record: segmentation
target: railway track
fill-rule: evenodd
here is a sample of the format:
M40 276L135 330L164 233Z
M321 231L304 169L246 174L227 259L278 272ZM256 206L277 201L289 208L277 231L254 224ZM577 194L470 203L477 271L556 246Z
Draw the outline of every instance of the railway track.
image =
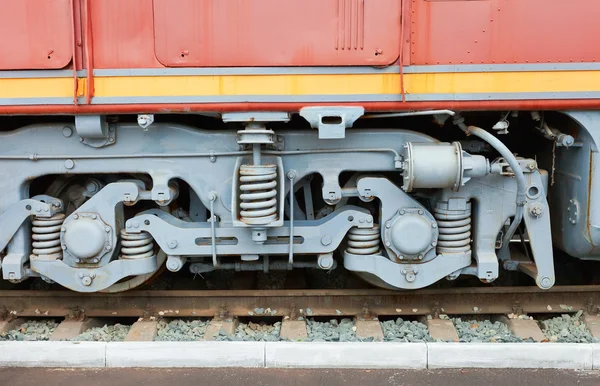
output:
M309 312L308 316L363 315L388 316L413 316L447 314L467 315L478 314L529 314L558 313L574 310L583 310L590 313L597 313L600 309L600 285L584 286L558 286L548 290L541 290L535 287L487 287L475 288L431 289L408 292L400 292L375 289L341 290L267 290L133 291L117 294L81 294L69 291L31 291L10 290L0 291L0 317L11 315L22 317L63 317L75 311L83 312L90 317L139 317L164 316L167 311L178 312L170 316L184 317L245 316L257 315L256 310L271 310L267 316L295 316Z

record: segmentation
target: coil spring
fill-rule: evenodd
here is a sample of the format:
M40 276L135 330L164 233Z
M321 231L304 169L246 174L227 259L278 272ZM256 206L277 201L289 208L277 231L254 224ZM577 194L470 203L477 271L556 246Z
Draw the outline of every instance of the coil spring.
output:
M155 257L153 238L148 232L142 232L138 234L129 233L122 229L121 232L121 250L120 259L140 259Z
M354 227L349 230L348 235L348 245L347 252L356 255L377 255L380 251L380 228L378 224L374 224L373 228L360 228Z
M439 233L437 249L438 253L456 253L467 252L471 250L471 204L468 203L467 209L459 211L449 210L440 208L436 208L434 212L434 216L437 221Z
M240 168L240 207L241 209L240 214L241 220L250 225L266 225L277 219L277 170L275 165L242 165Z
M32 254L37 258L53 260L57 260L62 258L62 251L60 239L60 234L62 225L65 219L65 215L61 213L48 218L34 217L32 224L32 248L33 246Z

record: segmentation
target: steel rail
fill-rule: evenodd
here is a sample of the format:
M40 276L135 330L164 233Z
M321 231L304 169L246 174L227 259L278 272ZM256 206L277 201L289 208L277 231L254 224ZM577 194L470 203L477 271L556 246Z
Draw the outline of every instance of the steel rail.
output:
M362 315L367 314L385 316L449 314L561 313L580 310L598 311L597 305L600 301L600 286L569 286L543 291L533 287L499 287L448 289L429 289L410 292L398 292L383 290L286 290L166 291L133 291L117 294L81 294L69 291L18 291L8 290L0 291L0 316L49 317L63 317L78 309L91 317L142 317L155 316L178 317L209 317L226 314L236 316L323 316Z

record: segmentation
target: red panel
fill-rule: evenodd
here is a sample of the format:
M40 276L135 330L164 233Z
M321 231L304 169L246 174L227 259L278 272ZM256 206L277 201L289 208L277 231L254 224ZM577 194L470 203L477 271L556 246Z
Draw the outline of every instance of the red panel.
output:
M94 68L130 68L163 67L156 59L154 53L154 30L152 4L152 0L90 0L93 31L94 51Z
M600 31L600 1L596 0L414 0L413 5L411 62L416 64L505 63L590 62L600 60L600 46L597 42Z
M379 66L388 65L396 61L399 55L400 19L400 0L154 0L155 46L157 59L166 66L315 66L360 65Z
M73 49L72 44L72 13L70 7L70 0L0 0L0 70L23 69L58 69L66 67L71 61Z

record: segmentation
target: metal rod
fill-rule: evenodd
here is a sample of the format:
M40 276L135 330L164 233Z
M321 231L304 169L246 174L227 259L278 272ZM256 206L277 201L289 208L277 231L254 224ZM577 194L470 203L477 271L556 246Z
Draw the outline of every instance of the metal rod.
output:
M256 165L261 165L262 161L261 160L261 144L253 144L252 148L253 150L253 164Z
M294 180L296 176L296 173L293 169L287 172L287 176L290 181L290 219L289 224L290 228L289 245L289 264L292 265L294 261L294 253L293 249L294 243L294 224L293 226L294 220Z
M211 229L211 239L212 259L214 267L218 267L218 263L216 249L216 239L215 222L216 222L214 214L214 202L217 198L217 193L213 191L209 193L210 207L211 219L210 217Z

